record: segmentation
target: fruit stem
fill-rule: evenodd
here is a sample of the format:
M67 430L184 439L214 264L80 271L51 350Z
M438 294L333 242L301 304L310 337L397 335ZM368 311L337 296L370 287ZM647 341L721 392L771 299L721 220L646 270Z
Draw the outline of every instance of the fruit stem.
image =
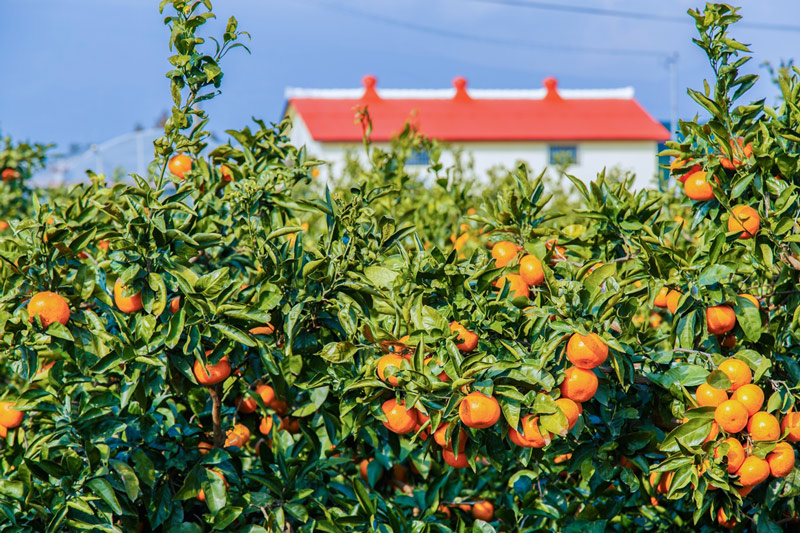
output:
M221 384L217 384L208 388L208 390L212 400L212 419L214 435L213 440L213 446L219 448L223 447L225 439L221 424L221 405L220 392Z

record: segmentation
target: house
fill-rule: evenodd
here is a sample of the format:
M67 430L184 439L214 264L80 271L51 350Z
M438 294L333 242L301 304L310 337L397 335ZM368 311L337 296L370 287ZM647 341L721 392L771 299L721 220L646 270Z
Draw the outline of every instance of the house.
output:
M286 92L287 103L285 113L294 121L290 136L293 144L306 146L310 154L329 163L323 178L341 175L347 151L362 152L362 127L355 119L357 109L367 107L373 126L371 140L378 144L386 143L409 121L424 135L444 141L471 153L477 175L486 178L486 171L499 165L509 168L524 160L536 172L561 162L569 162L568 172L584 180L593 179L601 169L615 167L636 173L636 187L651 185L657 174L657 145L669 138L669 132L635 100L632 88L610 89L559 89L555 78L545 78L543 88L530 90L467 89L467 81L461 77L453 79L453 89L377 89L375 76L364 76L362 89L313 89L289 88ZM427 165L426 153L407 163Z

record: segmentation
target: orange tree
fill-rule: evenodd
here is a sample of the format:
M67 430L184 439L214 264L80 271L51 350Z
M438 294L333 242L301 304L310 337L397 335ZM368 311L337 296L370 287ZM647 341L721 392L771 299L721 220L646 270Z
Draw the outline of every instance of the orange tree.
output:
M716 79L691 95L710 113L708 122L682 122L683 142L670 144L674 174L685 192L630 191L627 179L572 180L578 202L550 201L541 177L532 178L524 166L509 173L497 191L484 191L438 163L439 145L407 130L386 151L368 146L370 164L342 188L319 192L311 181L318 163L287 141L288 122L230 130L228 143L207 150L206 115L196 104L219 94L222 60L243 36L232 18L219 42L198 35L212 14L210 2L175 0L161 5L170 34L172 111L147 174L109 187L101 175L66 191L31 194L0 239L0 342L3 388L0 392L0 508L10 530L443 531L455 530L666 531L728 527L774 532L794 520L798 485L792 442L800 439L800 417L793 411L800 368L794 359L797 316L797 133L798 72L781 71L782 104L734 105L756 79L738 72L748 53L727 31L739 17L730 6L711 4L693 16ZM430 150L433 185L408 174L403 164L412 150Z

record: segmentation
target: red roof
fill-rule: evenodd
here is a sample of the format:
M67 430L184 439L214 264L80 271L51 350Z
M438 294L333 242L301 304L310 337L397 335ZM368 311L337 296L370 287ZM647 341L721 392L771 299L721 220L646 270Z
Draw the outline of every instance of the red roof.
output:
M367 107L373 127L372 141L387 141L410 120L423 135L445 141L565 141L592 140L639 140L662 141L669 139L669 132L632 98L563 98L556 89L556 79L545 79L546 93L543 98L472 98L466 90L466 79L455 78L456 96L448 98L381 98L375 89L375 78L367 75L364 79L364 94L359 98L340 98L305 96L289 98L289 107L294 109L306 125L313 139L324 142L359 142L362 138L362 127L354 119L359 108Z

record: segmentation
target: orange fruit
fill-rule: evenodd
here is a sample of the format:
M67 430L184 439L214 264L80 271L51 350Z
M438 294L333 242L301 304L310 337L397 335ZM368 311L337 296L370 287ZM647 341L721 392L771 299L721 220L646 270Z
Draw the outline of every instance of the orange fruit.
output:
M756 309L760 309L760 304L759 300L755 296L748 294L739 294L738 296L746 299L753 303L756 308Z
M7 429L11 429L19 427L23 420L24 416L23 412L16 410L14 402L0 402L0 425Z
M723 443L727 443L729 447L726 455L727 459L727 471L732 474L737 471L741 466L745 458L745 451L741 443L737 439L730 437L722 441ZM719 445L714 450L714 456L715 458L719 457Z
M30 322L34 322L34 317L38 315L43 326L47 327L54 322L58 322L65 326L70 318L70 311L68 302L61 296L53 292L45 291L36 294L31 298L27 306Z
M11 168L5 168L0 172L0 176L3 182L8 182L19 178L21 175L19 171L15 169Z
M272 335L275 331L275 327L270 323L268 323L264 326L259 326L251 328L249 331L252 335Z
M450 508L443 504L438 507L437 511L444 514L448 519L451 518L451 513Z
M265 406L269 406L274 401L275 397L274 389L270 386L262 384L256 387L255 391L261 398Z
M299 433L300 431L299 421L290 417L286 417L281 419L281 423L278 430L284 430L289 432L293 434Z
M478 391L474 391L466 395L459 405L459 416L463 424L472 428L488 428L495 424L500 418L501 410L498 401L492 396L488 396Z
M577 367L585 369L590 369L598 367L607 359L608 353L608 345L595 333L590 333L585 336L575 332L570 338L567 344L566 353L568 360Z
M479 501L472 505L472 514L475 519L479 519L487 522L491 522L493 518L494 514L494 505L487 501Z
M532 415L526 415L521 420L523 431L522 435L525 440L529 442L531 447L538 448L542 448L551 442L551 435L546 431L539 427L538 422L539 418Z
M705 444L712 441L716 439L719 434L719 427L716 421L713 421L709 433L702 443Z
M528 298L530 293L528 286L523 280L521 276L517 274L507 274L498 279L493 285L502 291L506 284L509 286L508 295L514 298Z
M282 416L288 412L289 407L287 403L284 399L275 398L270 402L269 406L277 413Z
M732 529L736 527L737 523L735 519L733 518L728 519L728 518L724 510L720 507L717 512L716 517L719 525L724 528L728 529Z
M568 461L572 458L572 454L570 453L566 453L568 454L563 454L557 455L554 459L554 464L561 464Z
M270 435L274 422L272 416L265 416L267 417L262 417L261 421L259 425L259 431L264 435Z
M564 379L560 386L561 396L567 398L579 403L586 401L592 398L596 392L599 384L597 376L590 370L573 366L566 369Z
M572 429L576 423L581 413L579 405L574 401L565 397L564 398L560 398L555 401L556 404L566 417L568 422L568 430Z
M683 294L675 290L669 290L667 297L667 307L671 313L675 313L679 305L680 300L682 295Z
M684 181L684 189L686 196L697 201L706 201L714 198L713 189L712 185L707 181L707 173L704 171L700 171L694 173Z
M220 171L222 178L223 181L227 182L231 182L233 179L233 174L229 167L223 164L220 167Z
M180 304L181 300L180 297L176 297L169 301L168 308L169 312L174 314L180 310Z
M748 384L740 387L734 392L731 398L740 402L747 408L748 412L751 417L759 411L763 404L765 398L762 389L756 385L752 384Z
M507 241L501 241L492 246L491 255L494 259L497 267L505 267L515 258L520 248L514 243Z
M535 256L530 254L525 256L520 260L519 269L519 273L525 283L529 286L537 286L544 282L544 274L542 265L539 259Z
M439 373L437 377L441 381L446 382L451 380L444 370ZM428 365L433 359L433 357L426 357L423 364ZM439 366L443 366L443 362L441 360L437 360L436 364ZM410 355L408 355L407 358L410 359Z
M730 334L724 336L719 336L717 339L720 345L721 346L729 349L733 349L736 344L736 335L728 333Z
M667 494L672 480L674 476L674 472L667 472L661 473L660 481L659 479L656 483L657 478L658 480L659 472L651 472L649 478L650 485L656 488L657 492L663 494Z
M452 448L453 435L451 435L450 441L446 440L446 432L449 424L441 424L434 433L434 439L437 444L444 448ZM458 435L458 447L460 451L463 451L467 442L467 433L461 428L459 428Z
M242 424L237 424L226 433L226 439L223 447L243 447L249 440L251 436L250 430Z
M654 304L656 307L667 308L667 296L670 290L665 286L660 289L654 300Z
M117 307L124 313L132 313L141 310L143 306L142 304L141 293L137 293L131 296L123 296L123 292L128 289L126 286L122 285L121 280L117 279L114 286L114 300Z
M227 489L229 485L226 479L223 474L215 470L207 469L212 473L216 475L222 479L224 483L225 488ZM202 502L205 502L206 500L205 494L202 488L197 495L197 499Z
M726 375L731 383L731 389L734 391L743 386L752 382L752 372L746 363L740 360L732 358L727 358L719 365L718 369Z
M715 407L728 400L728 396L725 390L715 388L707 383L703 383L696 388L695 396L698 406L703 407L713 406Z
M557 240L556 238L550 239L545 242L545 245L548 251L552 250L555 245L555 251L551 258L550 263L553 264L566 260L566 249L562 246L557 246Z
M514 428L509 427L508 435L511 441L518 446L528 448L533 447L533 443L525 438L523 434L519 432Z
M760 226L760 218L757 211L753 208L747 205L739 205L732 208L727 224L729 232L741 232L738 239L748 239L754 237L758 231Z
M465 353L473 351L477 347L479 339L477 334L467 329L458 322L453 320L450 325L451 333L458 333L458 337L456 339L456 346L460 351Z
M735 313L732 307L726 304L711 306L706 309L706 320L709 333L714 334L724 334L730 331L734 328L736 321Z
M369 464L375 459L370 458L368 459L363 459L359 464L359 469L361 477L362 477L366 483L368 480L368 468Z
M735 489L739 495L743 498L747 496L755 487L754 485L747 485L749 486L735 487Z
M771 441L778 440L781 434L780 425L776 417L764 411L760 411L752 415L747 425L748 432L753 441Z
M8 223L5 221L0 221L0 231L4 231L10 227Z
M4 426L0 425L0 438L4 439L6 438L8 433L8 429Z
M770 469L770 473L775 477L781 478L786 476L793 470L795 462L795 454L793 446L786 442L778 442L772 452L767 455L766 459Z
M767 479L770 474L770 469L767 461L752 455L745 458L741 466L736 473L739 477L739 482L745 486L755 486Z
M731 139L730 144L732 151L732 162L728 157L723 154L719 155L719 160L722 166L727 169L734 169L739 167L742 165L742 161L752 156L753 152L753 148L751 143L744 144L744 138L738 138L736 139Z
M747 408L741 403L735 400L727 400L718 405L715 411L715 420L721 429L729 433L737 433L742 430L747 426L748 416Z
M790 442L796 442L800 441L800 413L790 410L783 418L781 425L782 434L787 432L786 440Z
M184 179L186 173L192 170L192 159L188 156L183 154L179 154L174 156L169 160L168 167L171 173L180 179Z
M465 453L463 451L459 452L457 457L453 450L449 448L445 448L442 452L443 458L446 463L452 467L461 469L469 466L469 463Z
M698 164L693 164L686 173L676 176L677 180L682 183L686 181L691 175L702 170L702 167ZM676 170L682 168L687 164L693 161L693 159L689 158L687 159L676 159L671 162L670 167L670 173L674 175Z
M216 364L204 365L198 360L195 360L193 371L198 383L207 386L211 386L224 381L230 376L231 371L231 367L227 356L223 356ZM205 354L207 356L212 352L210 351Z
M197 447L199 452L203 455L207 454L207 453L213 449L213 445L207 442L201 441L199 441Z
M414 408L406 409L403 404L396 401L397 400L393 398L384 402L382 406L382 410L387 420L383 422L384 426L391 431L400 434L406 434L413 431L418 422L416 411Z
M245 414L249 414L254 412L257 407L257 403L255 399L249 396L245 398L241 397L236 397L235 403L238 411Z
M387 379L389 383L395 386L399 383L396 375L392 375L387 378L386 373L386 369L389 367L394 367L398 370L402 368L402 365L405 360L401 355L395 354L388 354L379 358L377 366L377 372L380 379L386 383Z

